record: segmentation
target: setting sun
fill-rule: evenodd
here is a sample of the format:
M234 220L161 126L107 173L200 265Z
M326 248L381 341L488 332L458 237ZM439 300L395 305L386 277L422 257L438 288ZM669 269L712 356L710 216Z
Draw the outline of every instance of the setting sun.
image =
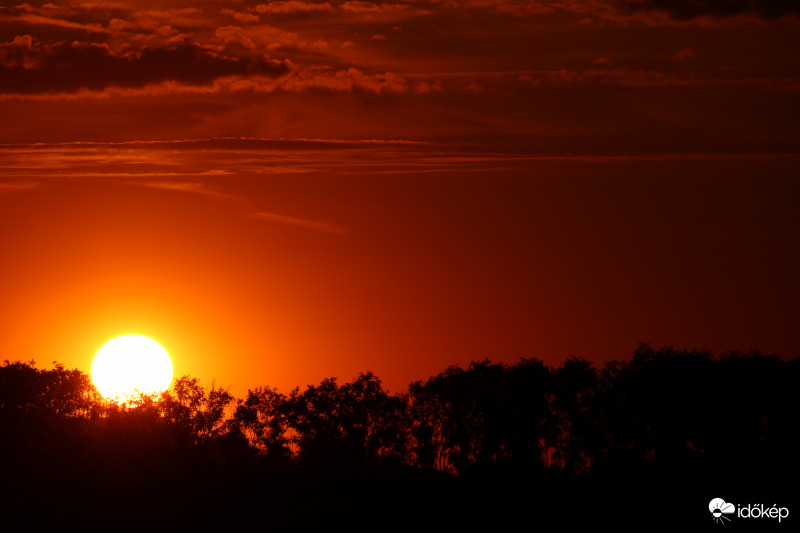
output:
M173 369L171 360L166 350L157 342L147 337L136 335L125 335L108 341L96 354L92 366L91 373L93 382L104 398L122 400L129 398L138 392L149 394L162 392L168 388L172 379Z

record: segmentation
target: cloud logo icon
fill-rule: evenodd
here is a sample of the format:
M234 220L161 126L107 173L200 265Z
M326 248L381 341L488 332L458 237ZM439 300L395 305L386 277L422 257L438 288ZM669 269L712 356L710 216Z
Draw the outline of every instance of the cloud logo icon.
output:
M730 521L730 519L723 515L734 514L736 509L734 504L725 502L722 498L714 498L709 503L709 510L712 514L714 521L724 524L724 521Z

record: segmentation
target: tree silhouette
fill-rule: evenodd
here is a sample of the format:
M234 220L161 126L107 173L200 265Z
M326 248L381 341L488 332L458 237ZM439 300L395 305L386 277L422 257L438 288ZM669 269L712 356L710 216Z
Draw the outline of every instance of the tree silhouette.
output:
M371 462L384 458L403 459L406 453L405 410L405 400L401 397L390 396L382 387L380 380L370 372L360 375L351 382L339 386L335 378L324 379L319 386L310 386L302 393L295 389L286 401L288 424L295 433L300 455L308 459L327 462L331 459L349 464Z
M718 357L701 350L654 349L643 343L630 359L597 366L575 357L552 369L538 359L523 359L511 365L480 361L463 368L452 366L425 381L412 382L406 394L390 394L370 371L342 384L332 377L285 395L272 387L254 387L243 400L218 387L204 389L196 378L182 376L162 395L140 395L121 403L102 400L86 374L56 363L52 369L36 369L34 362L5 362L0 368L0 468L4 476L0 499L21 512L32 509L23 495L48 486L62 516L79 505L87 493L118 509L109 493L149 510L133 523L140 529L157 513L168 518L178 509L197 526L230 527L234 519L244 526L270 500L270 514L288 528L306 500L329 514L345 506L354 493L367 504L364 518L414 505L427 524L456 525L461 529L498 527L499 507L510 516L533 501L555 514L572 512L572 502L583 501L586 516L604 516L609 503L625 494L631 520L649 518L643 514L652 500L687 490L702 500L705 488L685 484L687 479L720 481L730 488L789 483L800 471L796 450L800 444L800 360L731 352ZM173 506L152 507L147 495L157 494ZM416 526L412 513L397 522L406 530ZM39 524L44 528L56 527L55 521Z
M538 359L523 359L505 370L505 378L508 400L505 449L506 453L506 461L527 469L541 469L546 461L546 444L553 441L553 436L556 426L556 420L550 403L553 377L553 371Z
M550 371L538 360L524 360L511 367L486 361L471 363L467 370L454 366L423 383L415 382L409 388L411 428L414 456L422 465L455 472L462 472L471 468L481 468L496 462L512 460L534 467L541 465L543 446L548 426L552 427L553 419L548 400L551 383Z
M207 393L197 379L182 375L173 385L174 395L167 390L162 394L158 406L168 422L181 428L187 435L191 435L196 442L203 442L225 434L229 426L225 417L227 408L235 402L235 398L225 389L216 388L213 384L211 389Z
M569 473L585 472L593 461L598 460L598 447L602 446L602 438L595 418L594 399L598 382L598 371L587 361L576 358L569 358L562 366L553 372L553 384L552 407L555 426L550 435L554 451L552 456L562 469Z
M260 387L248 391L247 397L243 400L239 400L233 418L233 423L252 445L261 452L273 457L288 457L292 453L291 442L288 432L287 397L274 389L267 387Z

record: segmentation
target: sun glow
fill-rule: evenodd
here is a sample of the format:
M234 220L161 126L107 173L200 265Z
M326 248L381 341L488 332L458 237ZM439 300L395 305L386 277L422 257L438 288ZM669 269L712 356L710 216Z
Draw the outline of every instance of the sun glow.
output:
M173 374L172 362L166 350L154 340L140 335L125 335L108 341L95 355L91 372L93 382L103 398L123 401L132 397L139 393L149 394L162 392L169 387Z

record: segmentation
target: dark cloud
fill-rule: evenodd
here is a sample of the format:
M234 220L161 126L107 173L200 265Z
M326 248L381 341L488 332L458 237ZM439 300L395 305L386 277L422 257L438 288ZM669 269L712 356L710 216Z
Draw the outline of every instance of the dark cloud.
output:
M680 20L688 20L703 16L713 16L724 18L745 14L753 14L765 19L773 19L790 15L800 15L800 3L796 0L613 0L616 4L628 10L636 12L643 11L660 11L668 13L672 18Z
M116 55L106 45L81 43L33 46L27 41L20 41L16 51L6 47L4 56L7 60L0 63L0 94L24 94L74 92L81 89L102 90L110 86L123 87L140 87L159 82L174 81L191 85L202 85L210 83L220 77L241 75L274 77L289 73L289 66L284 62L259 58L231 58L218 55L198 45L190 44L160 48L146 48L136 53Z

